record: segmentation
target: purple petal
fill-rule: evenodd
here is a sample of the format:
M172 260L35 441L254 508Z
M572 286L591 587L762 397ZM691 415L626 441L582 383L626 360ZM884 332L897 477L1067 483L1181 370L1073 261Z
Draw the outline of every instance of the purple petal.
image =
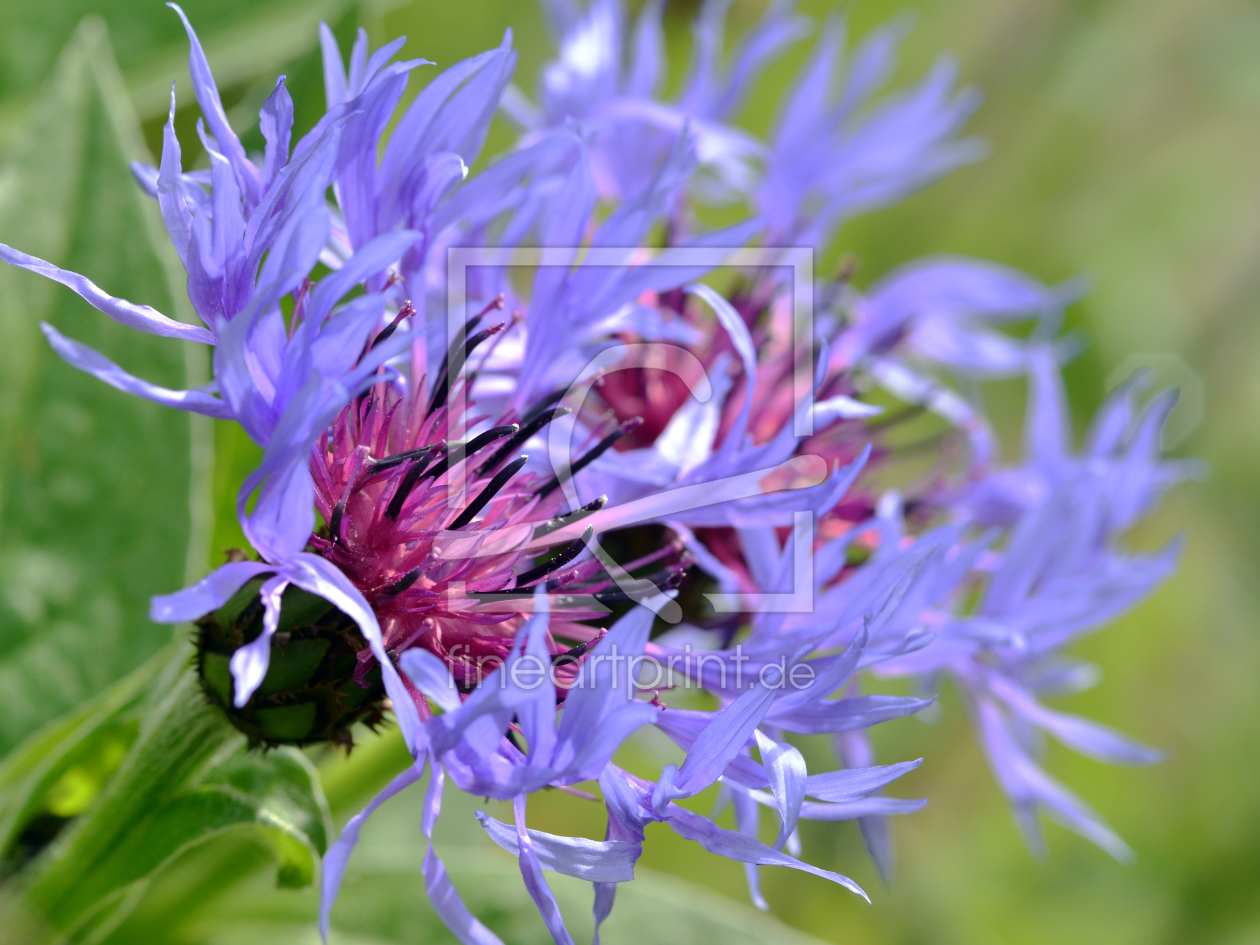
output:
M73 290L95 308L125 326L154 335L197 341L206 344L215 344L214 334L205 328L176 321L146 305L138 305L109 295L84 276L57 267L41 259L26 254L0 243L0 261L40 274Z
M694 795L714 782L737 755L744 751L754 732L779 690L766 686L758 685L746 692L717 714L697 738L678 772L677 789L685 793L681 796Z
M321 935L326 943L328 939L330 911L336 900L349 858L358 841L361 827L380 805L421 778L424 768L424 758L395 777L370 803L365 809L350 819L342 830L339 839L330 846L323 859L322 869L320 915L319 922Z
M404 652L399 659L400 666L414 686L446 712L452 712L458 710L462 704L455 682L446 663L433 654L421 648L417 647Z
M614 709L635 703L634 662L643 654L654 617L653 611L641 606L635 606L616 622L583 662L568 695L558 730L559 740L567 742L597 734L602 723Z
M806 802L802 805L800 816L805 819L814 820L836 821L860 819L868 817L907 814L917 812L927 805L927 799L906 799L882 797L877 796L833 804Z
M1051 778L1028 758L1018 744L996 704L984 697L976 700L976 712L979 718L981 741L994 773L1011 803L1019 824L1034 850L1040 850L1043 843L1036 820L1037 810L1043 809L1061 823L1097 845L1122 862L1132 860L1132 850L1079 798Z
M287 462L275 460L276 439L264 455L264 464L248 477L238 493L237 502L238 518L251 545L269 560L288 561L295 557L305 546L315 526L314 509L314 485L307 465L292 457ZM252 510L246 511L247 503L257 490L257 500Z
M347 101L346 78L343 61L335 38L326 24L321 22L320 27L320 37L326 94L326 108L330 111Z
M564 924L558 905L542 873L541 865L533 844L531 833L527 830L525 822L526 805L524 795L518 795L513 801L518 847L518 860L524 882L543 918L557 945L575 945Z
M362 86L366 87L385 66L394 55L405 45L406 36L395 39L381 47L371 54L363 70ZM427 61L421 61L428 65Z
M755 734L762 760L780 815L781 829L773 848L781 850L788 837L795 831L806 789L807 770L805 761L799 750L789 744L771 739L758 729Z
M760 805L744 791L732 790L730 795L734 809L738 829L741 834L756 841L760 831ZM756 863L744 862L744 869L751 902L758 910L769 911L769 905L762 894L760 880L760 868Z
M239 709L243 707L263 681L268 670L272 637L278 625L281 607L281 597L288 584L286 579L278 575L264 582L258 594L264 605L263 631L254 640L237 649L230 659L230 668L234 683L234 706Z
M823 801L842 802L860 799L921 766L922 758L914 761L882 766L850 768L809 776L806 781L806 794Z
M355 286L382 272L389 266L398 261L403 254L422 234L410 230L400 230L378 236L357 250L351 258L338 270L320 279L312 292L306 319L317 324L323 321L335 304Z
M425 129L425 150L429 152L446 151L457 153L470 165L477 160L492 118L497 110L502 93L511 77L516 61L516 54L506 45L468 61L475 66L468 81L444 102Z
M1163 759L1163 753L1135 741L1103 725L1081 717L1047 709L1014 682L991 672L987 677L989 689L1021 717L1049 732L1063 744L1089 757L1102 761L1121 764L1142 765L1157 763Z
M553 264L538 268L534 281L530 311L536 314L530 325L525 358L522 365L516 400L523 405L554 359L557 350L567 336L567 310L562 301L562 293L569 275L568 268L580 247L597 196L585 143L579 141L579 156L551 203L549 219L541 245L556 248L558 255Z
M651 98L657 90L661 79L665 54L662 18L665 0L649 0L643 6L636 21L633 36L633 64L626 91L631 96Z
M599 945L600 941L599 932L601 926L611 913L614 904L617 887L615 883L594 883L594 897L593 912L594 928L592 945Z
M701 283L688 285L687 291L700 297L712 308L719 322L726 331L743 363L745 384L743 402L740 412L723 444L722 453L727 454L742 448L745 433L751 409L756 378L756 354L748 328L743 319L726 300L710 287Z
M781 865L807 872L839 884L861 896L869 902L869 898L854 881L840 874L812 866L742 834L720 828L704 817L671 804L666 822L679 835L698 842L708 851L733 860L761 865Z
M806 17L790 15L791 3L776 3L770 5L762 20L746 34L734 56L722 93L708 105L707 112L712 118L727 118L741 106L749 88L769 61L809 32L810 20Z
M90 374L121 391L168 406L220 419L233 419L233 414L229 406L218 398L202 390L174 390L154 385L127 373L104 356L90 348L64 336L48 323L41 323L41 329L56 353L73 367Z
M553 749L556 743L556 701L554 685L551 675L551 656L548 645L549 600L541 584L534 594L534 612L517 632L518 637L525 634L526 641L520 659L505 667L510 685L520 685L527 690L527 696L519 701L516 714L522 733L528 745L528 757L531 764L546 765L551 763ZM524 669L527 674L523 681L518 678L520 669Z
M374 613L360 593L338 568L318 556L304 553L286 567L286 574L293 583L328 600L344 613L356 621L381 666L386 689L393 706L395 715L405 740L416 757L424 747L424 733L416 708L383 645L380 628Z
M876 816L858 818L858 825L865 847L883 882L888 885L892 882L894 870L894 850L891 821L886 817ZM869 769L875 759L875 754L867 734L862 731L837 734L833 737L837 752L842 761L853 770ZM922 759L917 762L902 763L907 766L917 766ZM835 788L843 789L838 783ZM895 769L900 766L888 766ZM826 798L840 800L844 798Z
M672 708L657 714L652 723L685 751L689 751L697 738L711 720L714 713ZM746 754L737 754L722 774L723 782L733 782L751 788L768 788L768 783L764 768Z
M825 700L773 717L773 724L789 731L805 734L835 733L867 728L881 722L917 713L933 703L936 697L923 699L891 696L873 695L835 700Z
M626 840L596 841L578 837L559 836L535 830L527 830L538 861L542 868L598 884L611 884L632 881L634 866L641 852L641 843ZM479 810L476 815L483 828L494 842L513 855L519 855L519 843L516 829L494 819Z
M261 574L272 573L276 570L275 566L259 562L244 561L225 564L192 586L170 595L159 595L152 598L149 615L152 620L159 623L180 623L194 620L222 606L249 580Z
M358 95L364 87L364 75L366 70L367 56L369 41L365 28L359 27L351 53L351 59L347 78L348 92L351 97Z
M426 891L435 910L454 935L466 945L502 945L501 940L472 915L455 889L433 847L432 835L441 806L441 798L444 785L444 771L430 754L431 779L426 794L422 828L428 842L422 869L425 879Z
M843 41L844 24L835 17L829 19L809 59L798 75L795 88L777 120L774 143L777 152L787 155L818 134L832 96L831 88L836 62ZM768 204L767 209L774 214L774 204Z
M176 107L174 82L172 83L170 108L168 120L163 129L163 145L160 167L156 182L157 198L164 223L181 262L187 267L187 260L190 238L191 213L186 204L180 185L182 173L180 146L174 128L174 120Z
M290 143L294 112L293 102L285 86L285 76L281 75L277 79L275 88L264 104L260 112L260 129L266 141L262 187L264 191L269 188L289 159Z
M190 42L189 68L196 96L208 126L218 144L220 150L230 163L248 206L256 206L260 195L260 176L257 168L247 157L243 147L227 120L209 65L197 36L184 12L176 3L168 2L167 6L174 10L182 20Z

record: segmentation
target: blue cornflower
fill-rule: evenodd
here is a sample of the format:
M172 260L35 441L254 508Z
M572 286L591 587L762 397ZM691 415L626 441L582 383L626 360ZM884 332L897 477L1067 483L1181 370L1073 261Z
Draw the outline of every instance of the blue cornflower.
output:
M691 74L677 98L662 102L661 3L647 3L630 38L620 2L598 0L586 11L558 0L546 4L560 49L531 105L508 84L516 61L510 41L440 72L393 122L416 60L394 62L401 39L372 52L361 31L346 66L328 29L322 29L327 114L293 144L293 108L282 76L259 114L266 150L250 157L229 125L199 41L185 17L209 171L183 171L172 103L159 167L134 171L159 204L203 326L185 325L6 246L0 257L64 283L123 325L213 346L214 383L191 392L155 388L45 325L51 344L67 361L134 395L239 423L263 449L262 464L241 486L237 513L259 560L233 560L188 589L153 600L155 619L217 625L261 609L254 635L238 634L224 710L257 741L240 716L257 703L292 588L334 605L327 632L354 643L342 694L383 685L414 761L345 830L324 861L323 930L363 822L385 799L429 774L423 832L431 840L446 777L467 793L513 801L514 826L479 815L489 837L519 858L523 880L556 942L571 942L543 870L592 881L597 925L610 914L617 884L629 880L653 821L747 867L751 898L764 909L757 868L775 864L814 873L864 895L852 880L799 860L800 821L857 819L881 872L891 865L886 818L924 805L880 793L920 761L877 767L865 729L924 709L933 699L861 694L862 673L956 679L966 693L994 770L1031 835L1041 808L1118 854L1124 848L1095 815L1039 769L1024 736L1031 726L1097 757L1144 764L1156 754L1096 724L1046 708L1039 700L1083 676L1061 648L1139 600L1173 570L1177 546L1147 556L1124 553L1119 539L1165 488L1192 470L1159 460L1158 431L1172 401L1162 396L1135 422L1130 389L1105 407L1083 455L1070 452L1057 365L1061 309L1076 293L979 260L931 259L909 264L860 294L843 279L819 284L815 337L793 339L794 302L775 272L747 273L727 297L698 282L713 266L691 252L764 243L823 248L846 217L895 200L980 152L957 133L977 102L945 60L913 91L876 102L903 27L874 33L840 69L841 25L830 21L765 143L730 123L759 70L805 31L788 3L775 3L722 68L724 1L704 4ZM967 378L1032 375L1028 464L995 470L993 435L981 409L936 375L944 370ZM896 449L882 433L922 407L942 415L972 446L960 462L952 449L903 498L876 485ZM533 248L551 253L525 294L498 262L468 276L469 316L454 339L441 334L448 247ZM525 825L529 793L598 781L609 820L603 842L541 833ZM463 905L430 842L423 871L433 905L462 942L499 941ZM721 615L650 640L654 619L682 620L676 590L692 562L716 578ZM654 725L684 754L652 781L619 769L611 757L628 736ZM650 523L676 536L622 567L599 544L606 533ZM471 177L494 111L502 105L526 128L516 148ZM693 199L738 200L764 215L707 233L685 211ZM786 733L830 736L840 768L812 773ZM715 784L735 812L736 831L681 806ZM712 712L663 706L659 692L677 684L706 690L718 705ZM862 399L872 380L913 405L891 418ZM779 819L774 844L759 840L761 807ZM1017 319L1036 321L1028 342L998 328ZM665 248L653 258L637 250L663 229ZM802 344L815 370L797 390ZM614 605L627 613L602 629ZM587 441L571 461L567 442Z
M955 137L980 102L975 89L954 90L958 65L944 56L916 88L872 102L872 98L890 77L906 22L898 21L872 33L853 52L847 69L840 65L844 31L843 22L834 18L827 23L810 59L801 69L794 92L784 102L771 137L764 179L757 189L756 202L769 221L772 245L811 245L823 250L842 221L857 214L894 203L944 174L983 155L985 146L977 139Z
M707 0L694 24L695 55L687 81L674 102L659 99L665 67L661 0L653 0L642 8L632 33L627 28L627 14L622 0L595 0L585 12L566 0L542 3L560 56L541 70L536 106L514 87L504 99L505 109L526 132L525 141L536 140L575 119L590 131L595 176L602 196L623 199L642 190L670 151L679 132L688 126L702 169L689 188L721 200L740 199L756 181L756 164L765 148L755 137L729 123L763 67L806 32L807 20L791 14L791 3L774 2L732 55L732 62L724 70L722 60L725 16L730 0Z

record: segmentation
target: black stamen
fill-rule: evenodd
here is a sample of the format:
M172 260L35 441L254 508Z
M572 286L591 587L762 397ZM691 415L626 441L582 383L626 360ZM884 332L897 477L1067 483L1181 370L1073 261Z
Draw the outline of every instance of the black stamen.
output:
M543 537L552 532L576 522L602 509L607 505L608 497L603 495L573 512L554 518L535 527L534 534L535 538Z
M394 495L386 509L386 516L393 521L397 521L407 498L422 476L426 471L423 461L417 460L407 472L399 484ZM449 457L444 457L430 469L443 464Z
M553 667L559 667L572 664L577 663L595 641L591 640L580 644L564 652L552 655L551 660Z
M438 381L435 387L426 411L426 418L432 414L439 406L445 405L448 392L448 381L446 369L446 360L444 359Z
M491 480L478 495L448 527L453 530L467 525L489 502L526 463L528 456L522 456L506 466L498 473Z
M521 422L522 426L526 425L539 416L547 409L559 401L567 392L568 388L561 388L554 391L535 404L533 408L522 418Z
M662 593L677 588L681 583L687 569L675 567L661 570L645 578L636 580L636 587L630 592L624 591L619 587L596 593L592 596L600 603L609 606L638 602L643 596L648 585L654 586L656 593Z
M395 596L402 593L414 585L420 574L420 568L418 567L408 572L401 578L393 584L386 587L384 593Z
M466 456L476 452L495 440L511 433L517 429L515 424L493 428L480 434L465 444L437 444L407 452L422 456L434 450L444 451L445 455L426 470L420 471L415 467L407 474L404 485L408 491L414 486L421 476L436 479L448 470L452 464L459 462ZM408 459L407 454L394 454ZM396 457L388 457L392 460Z
M535 494L540 498L544 498L560 487L562 483L571 478L610 449L620 439L643 422L642 418L634 418L619 425L617 429L604 438L594 447L572 464L570 468L564 472L563 478L559 475L553 477L541 488Z
M466 341L464 349L464 361L485 341L501 331L506 327L506 323L500 323L482 330Z
M390 338L396 330L398 326L397 322L390 324L384 329L377 336L368 346L365 353L369 352Z
M425 446L411 449L392 454L372 463L371 470L372 475L392 468L412 459L419 459L425 457L436 448L436 443Z
M443 359L427 410L426 416L433 413L436 408L445 404L449 393L450 367L456 353L463 345L463 357L455 368L457 375L462 369L464 363L472 352L487 339L506 328L506 323L500 323L483 330L471 338L467 338L467 332L473 329L487 312L483 312L469 320L460 334L453 342Z
M390 324L384 329L380 333L366 348L364 354L365 354L384 342L394 334L403 319L417 314L409 301L407 301Z
M341 527L345 509L345 500L336 502L329 523L330 540L335 544L342 542Z
M458 456L453 457L449 452L423 472L423 478L427 479L431 478L435 480L448 471L453 462L457 462L459 458Z
M543 564L524 572L517 576L515 587L521 588L536 581L541 578L558 570L573 561L582 551L593 535L593 527L588 527L582 536L565 547L555 556Z
M570 407L557 407L552 410L532 413L529 418L523 418L518 432L477 469L477 475L484 475L504 461L507 457L553 420L571 413Z
M496 427L479 434L462 447L462 453L465 457L473 455L495 440L507 436L517 434L520 425L514 424Z

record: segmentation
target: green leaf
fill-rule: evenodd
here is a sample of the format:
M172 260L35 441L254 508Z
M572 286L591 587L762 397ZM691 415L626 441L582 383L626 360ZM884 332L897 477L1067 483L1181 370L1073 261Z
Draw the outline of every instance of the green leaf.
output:
M94 696L144 662L170 640L170 630L147 621L148 598L180 587L190 573L203 570L209 455L207 423L122 393L70 367L52 353L37 328L43 319L146 379L173 388L201 382L207 353L200 346L149 336L114 323L67 290L31 273L0 265L0 523L5 539L0 555L0 755L44 724ZM191 321L181 272L152 201L140 192L128 170L128 160L145 156L137 127L99 22L85 22L60 59L54 80L31 116L31 129L19 153L0 173L0 241L87 275L112 293Z
M52 71L62 48L73 36L81 20L90 15L104 18L122 66L124 81L140 112L147 116L166 112L172 80L177 80L180 100L191 100L192 91L187 74L188 41L178 17L159 3L137 6L134 0L63 0L55 4L33 4L16 0L0 0L0 20L7 27L0 34L0 149L12 141L25 122L25 110ZM370 21L397 4L394 0L246 0L183 0L182 5L197 31L222 91L261 75L273 76L286 62L316 46L319 21L335 22L351 8L362 7L362 16Z
M22 832L37 818L67 819L86 810L122 760L117 751L125 753L134 739L139 712L147 691L169 655L161 655L67 717L51 723L8 756L0 766L0 859L9 869L21 866L16 849Z
M14 770L32 771L55 752L48 747L58 734L96 725L92 734L79 742L109 737L109 723L142 691L146 707L138 733L121 764L95 802L16 878L17 898L0 910L0 927L15 911L40 917L51 929L47 939L69 932L75 941L122 917L157 871L184 851L230 829L250 828L272 849L279 864L278 884L291 888L309 884L328 841L330 819L314 767L299 751L279 750L264 754L245 750L244 739L204 697L189 658L189 647L183 644L167 655L164 667L140 679L126 679L100 701L94 718L58 725L15 755ZM36 792L29 792L22 809L29 814ZM72 739L64 734L59 745Z
M601 941L607 945L687 942L691 945L820 945L819 941L745 905L682 879L639 867L634 881L620 885L613 913L601 929ZM420 864L423 849L359 849L335 910L330 945L402 945L457 942L427 901ZM193 916L171 916L172 922L160 932L146 925L145 943L192 942L205 945L317 945L319 938L315 923L316 891L299 894L271 889L259 881L203 903L191 903ZM471 910L510 945L549 945L552 940L523 884L515 859L500 851L466 847L442 852L447 870ZM548 879L576 941L590 940L592 893L590 884L548 873ZM136 928L124 925L106 942L113 945L139 940Z
M177 945L299 945L317 945L318 888L297 892L276 889L268 874L251 868L248 852L221 842L195 850L152 886L134 913L100 945ZM390 801L368 822L352 858L332 918L331 945L402 945L455 942L424 894L424 840L419 828L424 797L423 785ZM748 906L681 879L638 867L634 881L620 886L612 916L600 931L604 943L715 943L742 945L819 945L817 941ZM438 831L437 848L456 887L471 910L510 945L544 945L552 940L523 884L516 859L490 843L473 815L481 801L448 787ZM396 754L401 741L395 733L366 743L349 758L326 765L330 795L341 797L343 815L358 810L367 800L359 790L371 781L378 787L410 759ZM591 940L591 884L550 873L546 874L576 941Z

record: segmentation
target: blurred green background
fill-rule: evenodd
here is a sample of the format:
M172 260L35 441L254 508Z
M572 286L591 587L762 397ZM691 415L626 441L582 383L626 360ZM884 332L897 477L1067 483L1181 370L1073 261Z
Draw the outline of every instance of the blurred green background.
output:
M847 12L855 36L907 10L917 22L906 43L897 82L917 79L941 50L951 50L987 100L969 128L989 140L992 154L897 207L848 223L836 248L857 255L859 285L923 253L966 253L1014 265L1050 282L1085 273L1093 289L1068 315L1090 347L1066 371L1079 429L1119 377L1141 363L1184 391L1174 452L1208 460L1211 479L1181 486L1131 541L1147 548L1183 531L1190 539L1181 572L1152 599L1074 651L1105 669L1100 687L1060 703L1166 749L1169 760L1154 769L1111 769L1050 747L1049 770L1087 798L1138 852L1128 867L1051 824L1049 861L1035 863L1022 844L952 693L932 719L889 722L875 730L881 760L927 759L894 793L932 799L925 811L897 821L897 880L882 889L852 824L807 824L804 857L854 876L872 893L872 907L812 876L767 868L762 879L776 919L821 941L934 945L1260 942L1260 645L1257 628L1260 501L1260 3L1228 0L870 0L837 8L805 0L805 13ZM162 340L148 347L125 338L65 292L10 271L0 275L0 751L103 687L160 647L168 632L143 621L148 594L174 589L240 540L230 498L255 454L232 428L189 425L80 377L54 359L33 327L42 316L153 379L172 384L206 369ZM116 293L187 315L187 305L149 208L130 191L124 161L158 145L172 78L182 106L177 119L188 167L198 152L179 20L155 0L66 0L36 4L0 1L0 239L86 272ZM406 33L409 53L446 65L495 44L510 24L521 56L516 81L528 90L549 51L538 10L520 0L388 3L192 0L184 5L202 37L234 124L247 128L278 71L288 73L302 126L323 111L315 25L325 18L346 43L361 23L376 43ZM227 837L187 854L159 880L108 942L313 942L314 892L275 891L263 852L245 837ZM662 831L649 834L643 880L621 893L607 941L791 941L794 933L722 897L744 901L742 870ZM417 798L399 798L368 828L336 917L345 943L449 941L423 902ZM438 840L471 904L511 943L546 940L506 857L488 848L464 800L451 791ZM390 735L322 768L335 818L343 822L403 763L398 741ZM601 836L598 807L550 791L531 801L531 827ZM799 62L799 51L770 69L742 120L760 131ZM103 50L99 24L75 34L85 15L103 18L119 68L56 66L71 39ZM1023 393L1005 385L991 390L990 408L1015 450ZM691 3L668 5L675 82L686 59ZM556 883L577 935L589 935L589 894ZM756 20L764 4L739 0L730 15L735 34ZM645 764L659 748L646 741L634 749ZM498 127L488 152L511 139Z

